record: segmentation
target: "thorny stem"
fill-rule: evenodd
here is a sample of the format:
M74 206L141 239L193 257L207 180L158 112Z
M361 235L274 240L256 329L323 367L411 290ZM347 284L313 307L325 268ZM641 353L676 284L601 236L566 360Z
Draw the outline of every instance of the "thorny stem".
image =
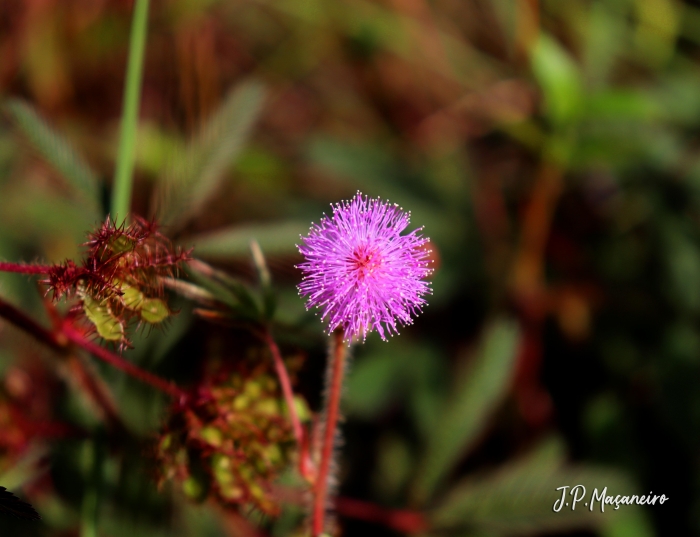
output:
M323 533L325 526L325 516L331 463L333 456L337 425L339 417L339 410L347 352L346 347L343 343L344 334L341 329L333 333L332 353L327 364L327 378L329 382L327 396L325 414L325 422L321 455L315 484L312 517L312 537L318 537Z
M46 329L29 317L16 307L6 302L0 298L0 316L19 328L33 336L42 343L57 351L61 352L65 352L65 341L60 341L57 335Z
M40 342L59 352L63 353L67 352L67 345L69 341L81 347L100 359L136 378L171 396L183 399L188 397L187 393L171 383L134 365L104 348L84 338L84 335L69 324L65 323L58 334L52 332L43 327L14 306L6 302L0 298L0 316L36 338Z
M60 353L65 354L69 352L67 345L68 341L66 337L60 334L58 335L44 328L14 306L0 299L0 316L19 328L31 335L40 342ZM69 368L76 379L86 391L91 398L100 406L105 413L106 419L117 429L124 430L124 426L108 396L96 380L92 378L75 357L69 356Z
M281 355L280 351L268 328L266 329L263 336L268 347L272 355L276 371L282 390L287 405L295 439L300 450L300 471L303 477L307 477L309 470L308 466L305 460L305 455L302 451L304 446L304 431L298 416L294 400L294 396L288 372Z
M0 262L0 271L7 272L35 275L41 275L48 274L53 267L49 265L26 264L22 263Z
M188 396L185 392L170 382L166 381L154 374L144 370L102 347L93 342L86 339L83 334L70 325L66 325L62 328L62 332L67 339L84 349L94 356L139 380L173 397L185 400Z

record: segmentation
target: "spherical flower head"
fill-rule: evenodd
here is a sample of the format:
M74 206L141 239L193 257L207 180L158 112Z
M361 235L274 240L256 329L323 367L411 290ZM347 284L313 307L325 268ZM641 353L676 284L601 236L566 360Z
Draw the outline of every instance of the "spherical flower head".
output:
M298 287L300 295L307 298L306 309L316 307L322 309L322 319L327 320L329 333L341 327L347 340L365 339L368 333L376 329L382 339L397 332L397 322L403 325L411 324L426 303L424 295L431 293L430 283L423 280L431 274L429 240L421 235L422 227L402 236L410 221L410 213L404 212L398 205L364 197L359 191L353 199L333 206L333 216L324 216L319 224L312 224L308 235L302 238L302 244L297 246L305 261L297 266L304 272L302 282Z

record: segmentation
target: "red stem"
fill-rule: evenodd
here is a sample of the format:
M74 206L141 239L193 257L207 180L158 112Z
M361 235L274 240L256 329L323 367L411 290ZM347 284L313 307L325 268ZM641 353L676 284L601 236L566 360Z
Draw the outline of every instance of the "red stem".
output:
M173 384L149 372L144 370L91 341L85 339L84 335L69 324L65 324L61 330L67 339L84 349L94 356L118 369L123 371L128 374L175 398L187 398L188 394Z
M276 371L289 412L290 419L297 444L300 450L299 470L303 477L309 478L312 471L308 454L304 452L304 431L298 416L294 402L294 396L290 378L279 349L269 330L265 330L264 334L264 338L272 355Z
M324 532L329 475L330 468L333 455L338 418L346 356L346 348L343 342L343 330L338 330L333 335L333 350L327 365L328 378L329 382L327 400L324 434L319 468L315 485L312 518L312 537L318 537Z
M53 267L49 265L44 265L28 264L4 262L0 262L0 271L26 274L39 275L48 274Z
M354 499L341 497L337 499L337 510L340 515L382 525L390 528L402 533L421 533L429 530L429 524L426 518L422 513L417 511L403 510L387 509L372 503Z
M42 343L59 352L65 352L65 341L60 341L56 335L43 327L14 306L0 299L0 317L4 318L11 323L33 336Z
M68 371L78 386L84 391L86 395L98 408L102 412L102 416L105 420L117 434L125 433L127 429L120 416L110 392L100 378L92 374L85 366L79 356L72 352L68 357L67 361Z

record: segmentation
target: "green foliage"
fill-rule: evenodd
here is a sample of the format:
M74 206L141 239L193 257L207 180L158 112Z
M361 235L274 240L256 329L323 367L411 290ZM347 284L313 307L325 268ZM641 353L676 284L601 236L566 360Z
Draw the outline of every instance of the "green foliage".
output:
M197 244L197 254L203 258L215 260L224 260L248 255L250 240L256 240L265 252L276 254L290 253L296 251L295 243L299 240L299 235L308 232L309 223L297 221L291 221L268 224L235 226L231 228L187 238L181 242L186 243Z
M511 320L497 320L485 330L475 355L461 374L457 376L445 407L438 411L435 427L428 436L424 459L420 468L415 486L415 497L423 501L431 495L459 459L468 453L483 431L483 427L506 395L513 377L515 361L519 338L517 325Z
M17 127L29 141L35 149L61 176L66 182L76 200L80 202L82 208L88 212L91 218L100 220L102 214L99 201L99 181L97 175L65 138L53 130L37 113L29 104L18 100L10 100L5 104L5 108L14 121Z
M583 527L596 527L611 524L611 519L616 518L617 513L610 513L614 508L607 506L606 513L601 512L599 504L592 510L581 503L575 510L565 506L558 513L553 510L556 501L561 498L561 491L555 490L562 486L584 485L589 501L594 490L602 491L605 486L616 494L632 494L634 489L623 477L613 471L600 468L564 466L562 458L560 442L551 439L534 448L533 452L500 468L494 473L468 478L456 485L433 511L431 516L436 528L446 529L467 528L491 535L526 535L535 532L564 532Z
M225 178L225 172L238 156L252 128L261 108L264 96L263 85L254 81L249 81L239 85L228 94L220 107L202 127L199 133L187 146L182 154L177 156L171 168L163 177L159 184L158 205L157 209L158 219L166 225L179 226L198 213L217 191Z
M581 113L583 97L583 90L579 72L573 60L565 50L552 37L542 34L532 52L532 65L533 73L544 94L547 116L555 127L570 125L578 119Z

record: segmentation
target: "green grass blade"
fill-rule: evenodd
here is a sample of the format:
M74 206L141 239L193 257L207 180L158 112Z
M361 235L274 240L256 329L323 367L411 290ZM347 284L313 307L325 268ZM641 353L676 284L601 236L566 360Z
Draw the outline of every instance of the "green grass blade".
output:
M129 211L132 191L137 123L142 80L148 17L149 0L136 0L129 46L129 54L125 87L119 146L112 196L111 213L113 218L125 219Z

